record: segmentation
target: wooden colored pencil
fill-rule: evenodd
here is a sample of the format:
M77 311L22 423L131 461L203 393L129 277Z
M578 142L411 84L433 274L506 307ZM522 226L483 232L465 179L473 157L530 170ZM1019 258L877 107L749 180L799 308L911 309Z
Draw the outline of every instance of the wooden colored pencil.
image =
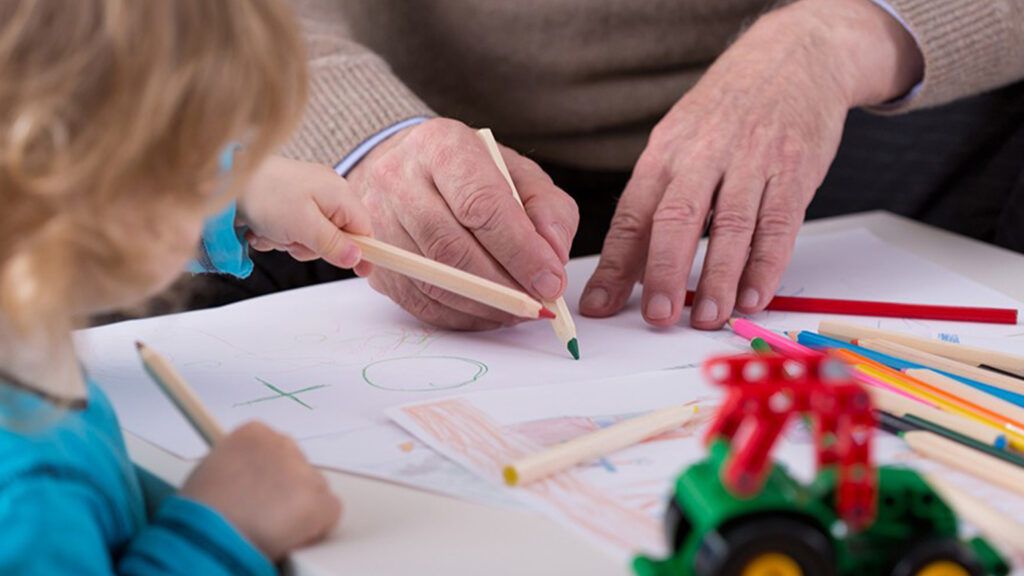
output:
M925 478L938 495L965 520L976 527L988 538L1006 544L1013 550L1020 554L1024 554L1024 525L1006 515L935 474L926 474Z
M524 458L505 467L503 471L504 480L509 486L523 485L562 471L581 463L593 460L638 443L644 440L676 429L694 418L698 411L697 405L688 404L669 407L622 421L616 424L571 440Z
M852 367L855 372L861 371L881 379L913 395L923 399L942 409L976 421L995 426L1003 430L1011 446L1018 450L1024 447L1024 436L1013 429L1019 424L1004 416L965 400L954 394L949 393L901 373L880 365L857 364Z
M891 414L903 417L912 416L932 422L989 445L998 446L1008 443L1006 434L996 426L984 423L961 416L951 412L943 411L884 389L869 388L868 392L875 407Z
M1007 308L971 307L913 304L828 298L781 296L776 295L766 306L764 310L775 311L860 316L909 318L927 320L938 320L1003 324L1017 324L1019 320L1019 310ZM694 291L688 291L686 297L686 305L692 305L695 295Z
M575 360L579 360L580 356L579 343L575 324L569 308L566 303L564 297L560 297L554 301L545 301L544 305L553 311L556 315L550 321L556 335ZM519 205L523 206L522 200L508 170L507 166L502 157L496 141L490 129L485 128L478 130L478 135L483 141L492 159L510 187L513 196Z
M943 437L987 454L991 456L1024 469L1024 458L1015 452L1006 450L1005 437L999 446L983 442L948 428L910 414L903 417L903 421L922 430L931 432Z
M999 389L1017 394L1024 394L1024 381L988 371L941 356L922 351L915 348L882 339L865 339L856 341L858 345L868 349L901 358L935 370L939 370L976 381Z
M1024 469L979 451L962 445L956 442L927 431L904 433L903 438L914 451L923 456L967 473L1018 494L1024 496Z
M892 385L892 384L869 374L861 370L852 370L851 373L856 381L869 387L869 389L880 389L892 394L900 396L904 398L908 401L919 403L927 403L927 401L905 390Z
M146 371L210 447L220 441L224 435L224 431L191 388L168 360L140 342L135 342L138 352Z
M461 296L493 307L519 317L530 318L554 318L555 314L546 308L541 303L522 292L405 250L366 236L351 235L347 236L361 249L363 259L377 266L444 289Z
M937 388L1003 416L1009 421L1017 423L1024 423L1024 409L1016 405L984 392L932 370L919 369L905 371L908 376Z
M818 354L814 351L791 340L785 336L767 329L749 320L742 318L733 318L728 321L729 325L736 334L748 340L760 338L770 346L775 352L784 356L795 357L802 357Z
M927 338L891 331L877 329L861 325L831 321L822 321L819 326L819 332L824 335L849 342L862 339L882 339L912 347L927 352L976 366L984 364L1014 373L1024 374L1024 356L1021 356Z

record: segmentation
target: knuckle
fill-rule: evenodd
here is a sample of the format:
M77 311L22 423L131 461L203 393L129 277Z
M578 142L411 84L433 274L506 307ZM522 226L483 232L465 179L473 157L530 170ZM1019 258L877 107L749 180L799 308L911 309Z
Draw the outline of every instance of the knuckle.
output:
M494 189L485 185L475 184L459 192L457 196L463 198L457 209L460 221L469 229L473 231L488 232L500 229L504 221L504 215L496 193Z
M701 286L713 289L723 289L730 283L735 283L740 272L734 262L708 262L702 271L700 280Z
M800 226L799 217L797 211L785 208L763 210L759 216L757 224L757 233L759 236L772 238L789 236L795 230Z
M472 260L473 247L469 241L461 235L447 231L439 231L431 235L426 244L424 252L426 256L434 260L459 269L466 269Z
M656 284L668 282L680 274L683 266L683 258L680 252L673 250L668 251L661 251L650 256L645 271L645 284Z
M627 242L632 243L645 242L648 235L650 222L631 209L623 207L620 208L615 215L607 236L607 240L613 240L617 242Z
M731 209L724 209L720 210L716 210L712 218L710 233L713 235L736 236L747 235L751 234L756 224L754 216L743 211Z
M760 250L751 253L748 262L748 269L757 271L774 270L781 269L784 265L783 257L774 251L768 250Z
M403 163L400 157L395 154L384 154L379 157L374 159L373 163L368 167L368 178L373 188L380 188L387 189L391 188L393 184L401 180L403 169Z
M430 324L436 324L442 319L436 303L424 294L417 293L412 295L405 295L398 303L414 317Z
M420 292L428 299L437 302L448 302L453 296L453 294L440 287L419 281L413 281Z
M690 197L683 194L673 198L666 197L656 211L653 217L653 222L657 224L666 224L671 226L694 227L703 225L705 213L700 204Z

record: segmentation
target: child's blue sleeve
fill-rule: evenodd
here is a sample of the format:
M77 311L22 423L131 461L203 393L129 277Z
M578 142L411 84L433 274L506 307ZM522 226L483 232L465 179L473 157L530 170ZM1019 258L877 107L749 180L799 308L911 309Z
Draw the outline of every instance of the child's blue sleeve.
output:
M126 525L138 520L117 512L111 513L110 495L96 489L87 478L75 478L73 472L42 467L6 480L0 493L0 523L4 534L0 549L0 574L38 575L73 574L84 576L120 574L131 575L179 575L183 576L274 575L276 570L263 556L216 512L198 503L173 496L163 503L156 516L128 541L111 548L111 535L126 531Z
M205 575L276 575L276 569L263 555L216 511L200 503L178 496L172 496L164 501L153 520L129 545L119 562L118 573L131 575L176 574L184 576Z
M253 269L253 263L249 256L247 243L244 236L244 230L235 226L236 205L232 202L223 212L207 220L205 224L199 254L188 266L189 271L195 273L209 272L227 274L242 278L249 276Z

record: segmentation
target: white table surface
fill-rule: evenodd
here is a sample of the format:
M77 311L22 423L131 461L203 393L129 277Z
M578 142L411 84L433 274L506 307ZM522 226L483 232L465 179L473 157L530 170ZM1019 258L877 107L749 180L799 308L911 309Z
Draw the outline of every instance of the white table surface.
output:
M528 512L497 509L384 482L332 471L326 473L334 490L342 497L346 509L340 526L328 540L293 554L286 568L296 575L358 574L380 576L415 574L482 575L516 574L536 576L551 575L624 576L630 572L568 530L539 515ZM801 234L808 235L861 227L868 229L884 240L1024 302L1024 256L882 212L874 212L807 223ZM129 451L134 461L174 484L180 484L194 464L180 459L126 432Z

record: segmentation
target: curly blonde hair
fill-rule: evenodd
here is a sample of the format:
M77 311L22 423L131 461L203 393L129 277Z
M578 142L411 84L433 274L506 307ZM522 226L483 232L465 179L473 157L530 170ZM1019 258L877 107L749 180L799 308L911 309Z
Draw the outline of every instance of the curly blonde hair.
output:
M281 142L299 118L306 94L306 73L301 41L287 6L280 0L0 0L0 318L16 331L45 329L56 334L73 328L74 301L84 279L147 289L153 281L145 266L147 233L161 229L161 218L188 209L209 211L219 152L231 141L243 140L247 150L231 178L235 190L255 164Z

